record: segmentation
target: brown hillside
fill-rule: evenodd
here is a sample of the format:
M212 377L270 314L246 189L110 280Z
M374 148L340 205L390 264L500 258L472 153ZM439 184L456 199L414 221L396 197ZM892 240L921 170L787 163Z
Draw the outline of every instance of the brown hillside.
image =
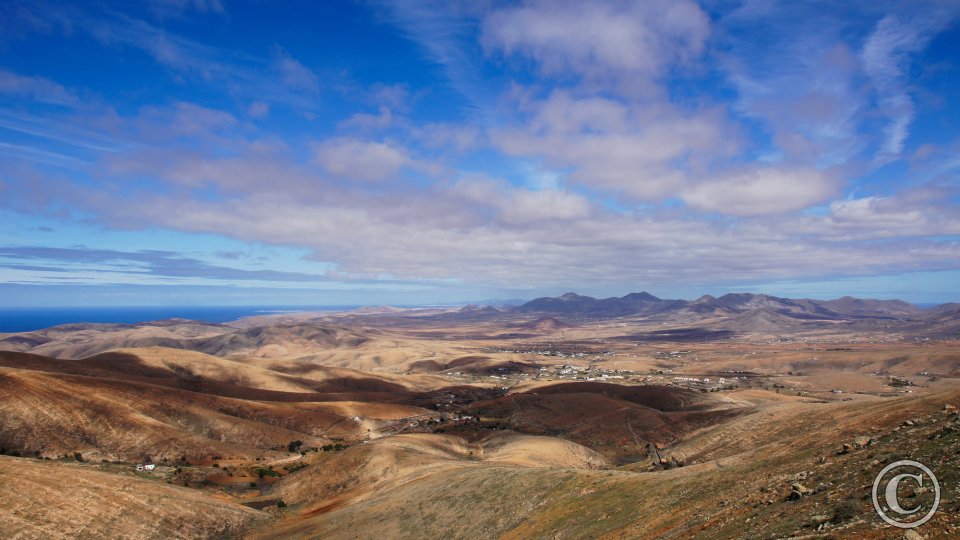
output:
M0 456L0 477L4 486L0 493L0 537L14 539L122 538L135 539L189 539L235 537L252 527L269 522L269 515L246 507L216 499L198 491L126 475L119 475L101 471L91 466Z

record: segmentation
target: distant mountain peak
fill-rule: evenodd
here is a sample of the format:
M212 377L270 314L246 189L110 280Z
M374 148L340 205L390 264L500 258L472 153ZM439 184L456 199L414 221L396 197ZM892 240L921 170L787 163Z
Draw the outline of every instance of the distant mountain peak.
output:
M660 301L661 299L645 291L637 293L630 293L622 297L623 300L634 301L644 300L647 301Z
M728 300L739 299L743 300L755 298L753 297L758 296L766 296L764 295L756 295L752 293L727 293L718 298L724 300Z
M502 313L498 309L492 306L483 306L476 304L468 304L459 309L459 313L474 315L489 315Z
M545 332L550 332L573 327L570 324L555 318L547 316L529 322L521 325L522 328Z

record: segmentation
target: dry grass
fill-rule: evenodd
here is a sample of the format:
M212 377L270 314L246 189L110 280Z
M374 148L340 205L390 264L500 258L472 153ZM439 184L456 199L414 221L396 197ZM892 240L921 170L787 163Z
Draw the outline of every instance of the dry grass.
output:
M128 538L133 539L209 538L237 536L250 528L269 522L269 516L258 511L210 497L199 491L129 476L121 476L97 470L90 466L41 461L22 458L0 457L0 480L4 488L0 491L0 537L8 539Z

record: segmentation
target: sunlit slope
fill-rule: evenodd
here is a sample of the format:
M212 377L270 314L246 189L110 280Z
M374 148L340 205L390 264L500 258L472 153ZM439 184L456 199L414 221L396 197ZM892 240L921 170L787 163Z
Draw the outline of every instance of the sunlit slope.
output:
M705 461L657 472L635 472L635 467L613 470L596 470L571 462L544 462L541 467L519 466L480 456L478 445L453 439L388 441L352 448L276 486L276 491L294 504L291 518L253 534L259 538L478 538L635 538L672 537L763 538L810 534L826 522L824 532L837 531L837 537L898 538L903 534L884 526L872 512L867 492L863 491L882 464L908 455L931 462L949 481L960 481L956 473L960 443L952 414L942 410L945 402L960 401L960 391L947 391L930 396L881 401L826 404L784 402L756 413L761 421L748 423L749 415L719 427L725 440L736 444L718 461ZM931 537L952 537L960 523L948 510L938 515ZM791 500L792 486L800 481L810 491L798 500ZM854 444L858 436L872 439L867 447ZM849 514L836 514L842 502L853 509ZM912 417L916 427L897 427ZM770 429L779 422L785 424L780 430ZM845 443L851 448L839 453Z
M216 455L253 457L268 454L286 441L326 434L326 427L351 425L335 412L219 397L153 385L119 380L0 368L0 445L9 450L53 457L80 452L91 459L140 460L147 454L157 459L175 460L182 456L199 457Z
M127 538L131 539L214 538L237 537L253 526L266 524L270 517L259 511L213 498L199 491L135 477L99 471L87 466L0 456L0 480L4 486L0 493L0 538L12 539Z

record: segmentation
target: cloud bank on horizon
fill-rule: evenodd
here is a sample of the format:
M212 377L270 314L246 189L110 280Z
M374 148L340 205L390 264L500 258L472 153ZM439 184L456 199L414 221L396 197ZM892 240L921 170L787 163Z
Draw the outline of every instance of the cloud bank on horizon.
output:
M960 5L952 1L788 2L713 0L457 2L380 1L297 3L279 9L256 2L153 0L143 3L14 1L0 5L0 285L9 305L202 303L351 304L378 302L421 303L553 294L571 290L600 295L646 289L673 297L728 290L750 290L806 296L860 295L930 302L960 300L960 30Z

